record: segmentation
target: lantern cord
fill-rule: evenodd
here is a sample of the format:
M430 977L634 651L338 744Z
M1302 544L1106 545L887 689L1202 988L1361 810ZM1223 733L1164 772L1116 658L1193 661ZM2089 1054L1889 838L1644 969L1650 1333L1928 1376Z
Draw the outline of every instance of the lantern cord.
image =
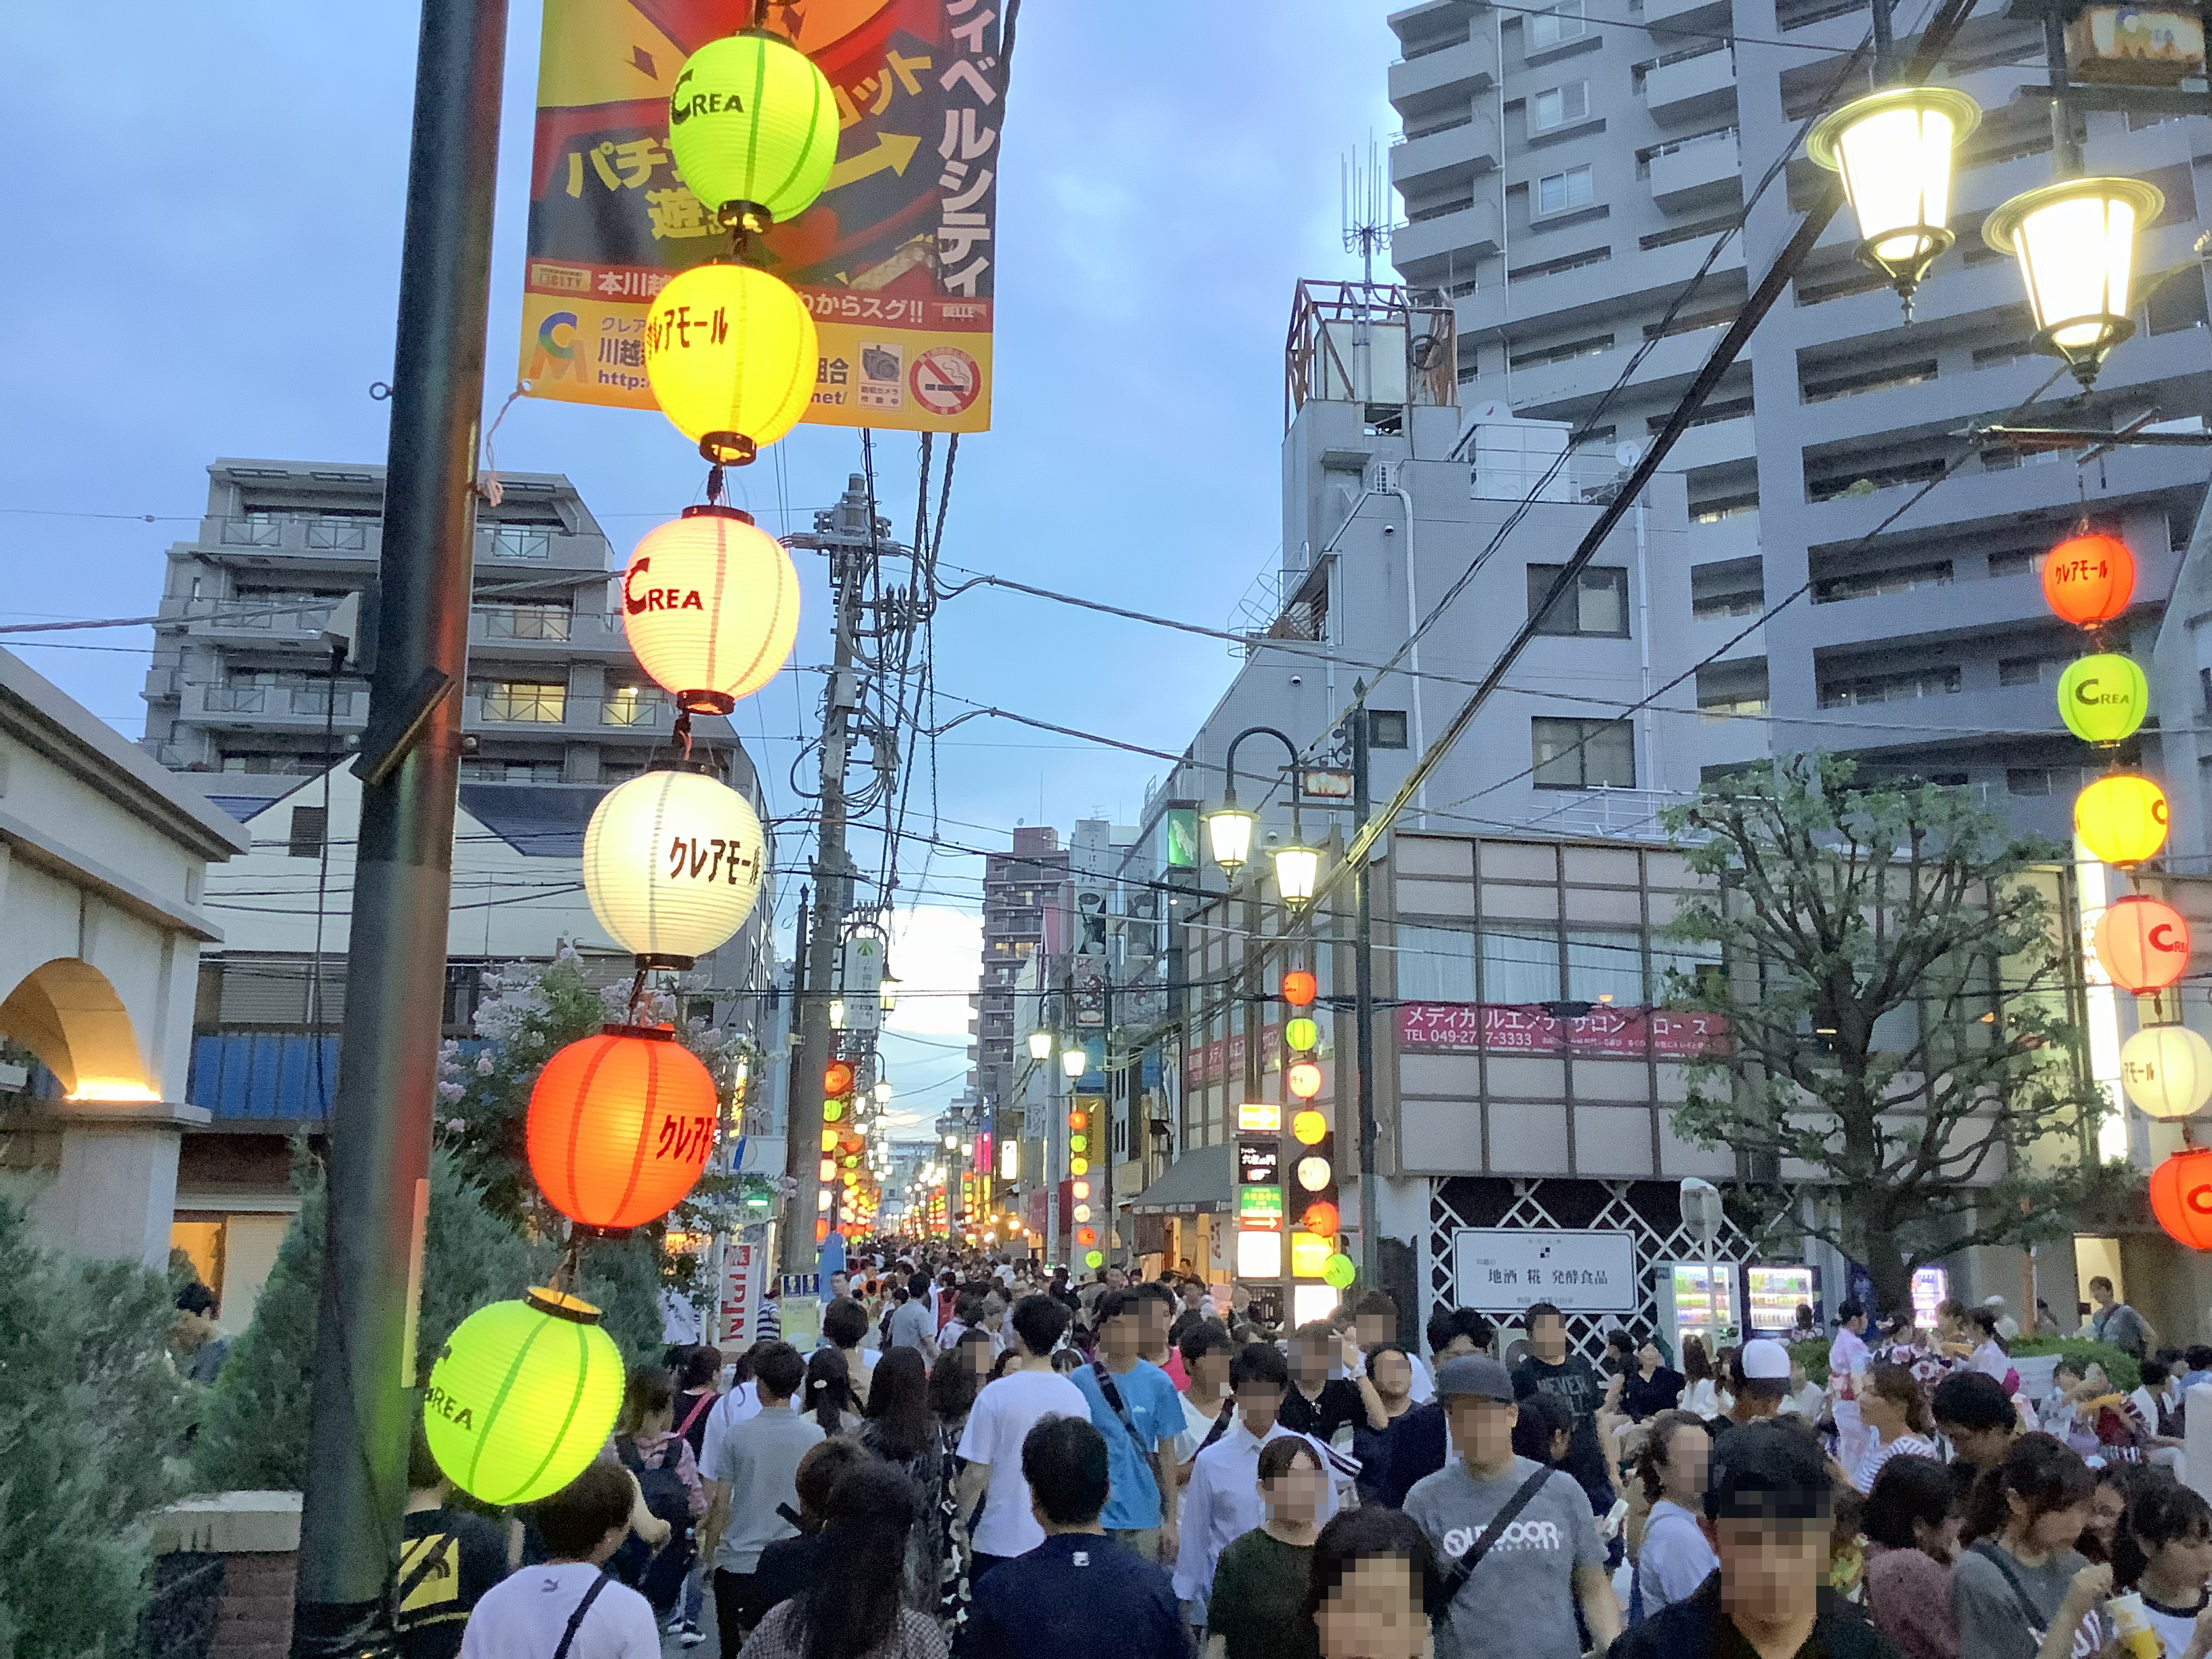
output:
M641 1024L640 1012L644 998L647 972L647 968L641 962L636 969L629 1002L628 1022L633 1025Z
M708 504L714 506L724 506L726 499L726 482L725 469L722 462L715 461L710 465L706 488L706 498Z

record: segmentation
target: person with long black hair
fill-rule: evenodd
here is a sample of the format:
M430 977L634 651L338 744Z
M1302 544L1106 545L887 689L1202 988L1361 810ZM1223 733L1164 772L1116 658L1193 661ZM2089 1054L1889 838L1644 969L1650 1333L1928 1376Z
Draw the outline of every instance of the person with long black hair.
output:
M799 1409L812 1419L826 1437L858 1430L862 1421L860 1408L852 1384L848 1364L843 1351L833 1346L817 1350L808 1360L805 1387Z
M915 1518L916 1498L911 1483L898 1468L870 1460L848 1469L831 1488L822 1538L821 1559L836 1564L836 1571L822 1573L803 1594L771 1609L744 1643L739 1659L947 1659L947 1645L934 1620L902 1604L907 1537Z
M953 1446L931 1408L931 1379L919 1351L903 1347L886 1355L876 1369L866 1419L858 1435L861 1446L873 1455L902 1470L914 1484L918 1501L917 1519L908 1536L903 1596L906 1606L934 1617L941 1616L945 1561L955 1539L958 1513L957 1496L957 1462ZM938 1362L957 1364L957 1346Z
M2080 1455L2045 1434L2021 1436L1998 1467L1981 1475L1968 1506L1964 1531L1972 1542L1956 1559L1951 1582L1951 1604L1963 1659L2066 1659L2077 1650L2077 1638L2112 1588L2112 1565L2093 1565L2075 1548L2090 1518L2094 1478ZM2087 1642L2093 1650L2103 1645L2100 1635Z

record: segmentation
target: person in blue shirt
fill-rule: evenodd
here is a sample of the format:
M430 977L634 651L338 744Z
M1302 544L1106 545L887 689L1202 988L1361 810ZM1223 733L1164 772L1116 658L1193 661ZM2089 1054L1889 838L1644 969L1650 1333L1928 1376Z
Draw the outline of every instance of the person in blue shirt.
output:
M1109 1437L1088 1422L1071 1417L1046 1417L1024 1439L1020 1463L1035 1516L1047 1535L1039 1547L1000 1564L974 1586L963 1647L964 1659L1190 1659L1190 1642L1168 1572L1109 1541L1101 1516L1109 1498Z
M1109 1538L1148 1561L1173 1560L1178 1548L1173 1502L1163 1504L1162 1493L1174 1494L1176 1468L1171 1446L1186 1425L1181 1395L1164 1370L1139 1357L1163 1342L1169 1314L1163 1300L1140 1291L1111 1290L1099 1297L1093 1313L1098 1358L1071 1373L1089 1406L1091 1422L1106 1441L1112 1485L1101 1522Z

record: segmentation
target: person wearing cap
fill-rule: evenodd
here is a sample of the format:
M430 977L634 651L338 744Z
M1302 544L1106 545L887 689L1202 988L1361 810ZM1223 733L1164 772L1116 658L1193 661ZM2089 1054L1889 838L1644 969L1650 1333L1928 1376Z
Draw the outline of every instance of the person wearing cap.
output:
M2020 1324L2007 1313L2006 1298L1998 1293L1985 1297L1982 1305L1995 1318L1996 1334L2007 1346L2017 1340L2020 1334Z
M1727 1413L1711 1420L1711 1426L1716 1435L1778 1416L1790 1391L1791 1369L1790 1355L1781 1344L1770 1339L1756 1338L1745 1342L1730 1358L1732 1402Z
M1813 1437L1788 1424L1760 1421L1726 1434L1714 1448L1704 1500L1704 1530L1717 1557L1718 1568L1692 1595L1645 1619L1612 1645L1610 1659L1903 1659L1899 1650L1828 1584L1833 1490L1822 1452Z
M1430 1540L1450 1593L1437 1626L1436 1659L1578 1659L1584 1649L1577 1609L1599 1649L1620 1633L1622 1615L1606 1570L1607 1552L1583 1491L1567 1473L1514 1455L1511 1437L1519 1413L1513 1379L1501 1363L1485 1355L1455 1357L1437 1368L1437 1393L1447 1415L1456 1460L1413 1485L1403 1506ZM1497 1536L1490 1536L1492 1523L1518 1499L1517 1511ZM1455 1571L1473 1557L1472 1571Z

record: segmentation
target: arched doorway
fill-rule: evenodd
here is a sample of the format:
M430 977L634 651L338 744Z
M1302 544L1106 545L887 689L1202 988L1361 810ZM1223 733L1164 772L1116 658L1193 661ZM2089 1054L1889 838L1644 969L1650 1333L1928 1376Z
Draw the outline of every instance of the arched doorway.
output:
M0 1004L0 1033L27 1046L54 1074L70 1100L138 1102L159 1100L160 1089L149 1084L147 1064L130 1017L112 984L100 970L79 957L57 957L47 961L22 979Z

